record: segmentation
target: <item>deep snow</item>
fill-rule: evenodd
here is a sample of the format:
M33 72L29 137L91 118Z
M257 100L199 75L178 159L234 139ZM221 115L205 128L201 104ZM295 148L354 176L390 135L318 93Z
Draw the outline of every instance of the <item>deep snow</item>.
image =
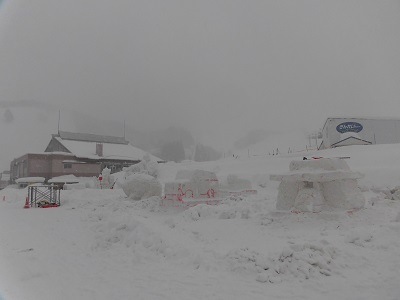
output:
M288 155L249 157L245 154L214 162L201 163L189 162L160 165L158 179L163 183L174 180L177 171L183 169L203 169L215 172L223 184L231 174L250 181L258 191L257 195L226 197L221 204L213 206L201 205L185 209L160 206L157 197L139 201L128 199L119 187L113 190L85 189L62 191L61 207L48 209L35 208L23 209L27 191L9 188L0 192L0 294L5 300L48 299L279 299L400 299L400 200L391 200L400 184L399 145L352 146L315 152L295 153ZM351 157L346 160L352 170L366 174L359 183L366 200L365 208L360 210L297 214L275 211L278 183L269 180L269 175L287 171L291 160L314 155L328 157Z

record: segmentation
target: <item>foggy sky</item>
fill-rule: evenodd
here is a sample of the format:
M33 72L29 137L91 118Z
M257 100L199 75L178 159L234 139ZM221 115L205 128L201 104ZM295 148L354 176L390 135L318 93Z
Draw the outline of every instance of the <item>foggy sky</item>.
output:
M400 1L360 1L210 0L193 1L187 0L120 0L116 1L98 0L65 1L43 0L4 0L0 8L0 99L9 101L32 99L78 110L111 120L124 120L137 129L155 129L171 125L185 126L200 138L217 140L257 128L276 130L314 130L320 128L328 116L380 116L400 118Z

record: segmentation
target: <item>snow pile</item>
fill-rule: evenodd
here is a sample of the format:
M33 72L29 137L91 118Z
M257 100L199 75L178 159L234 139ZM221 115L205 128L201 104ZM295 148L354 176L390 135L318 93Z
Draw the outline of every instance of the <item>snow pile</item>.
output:
M127 196L134 200L139 200L149 198L155 196L161 196L162 190L162 185L157 179L159 171L157 162L152 161L149 155L145 155L142 160L142 161L137 164L124 169L125 173L123 178L117 177L121 181L119 184Z
M300 280L330 276L335 268L334 264L334 260L337 256L338 252L336 248L329 246L310 244L298 244L291 245L280 252L279 254L272 257L247 248L234 250L227 254L227 258L233 271L242 270L249 271L257 273L256 280L260 282L278 283L290 278Z
M289 171L309 171L313 172L322 171L334 171L341 170L350 171L350 167L348 165L345 160L334 158L320 158L322 159L300 160L294 160L290 162L289 167Z
M248 179L239 178L239 176L234 174L229 174L226 179L227 183L225 185L221 185L221 189L231 191L249 190L253 188L252 187L251 181L247 180Z
M156 233L142 223L129 217L126 217L121 220L103 220L96 228L97 233L95 236L96 241L94 244L94 249L100 250L109 250L114 247L122 246L129 249L134 257L132 258L139 260L141 257L153 259L157 256L169 258L177 252L173 252L168 244L162 236Z
M134 200L139 200L149 198L153 196L161 196L162 190L162 185L157 179L152 176L146 174L140 173L133 173L125 178L125 182L121 184L123 190L126 195L130 198Z
M395 200L400 200L400 186L397 186L393 188L373 188L372 190L377 193L382 193L384 194L386 199Z
M125 169L123 170L126 172L126 176L128 176L135 173L147 174L155 178L157 178L159 173L159 169L158 164L157 162L151 160L150 156L147 153L140 162Z
M371 242L373 235L369 232L365 230L359 230L357 231L353 231L349 233L345 240L347 243L351 243L358 246L364 247L366 243Z
M223 199L219 205L215 205L199 204L193 207L188 208L181 213L181 217L187 221L209 220L212 219L216 220L241 219L250 219L254 218L257 219L260 215L268 213L270 208L270 202L266 199L258 199L253 196L233 195L233 196Z

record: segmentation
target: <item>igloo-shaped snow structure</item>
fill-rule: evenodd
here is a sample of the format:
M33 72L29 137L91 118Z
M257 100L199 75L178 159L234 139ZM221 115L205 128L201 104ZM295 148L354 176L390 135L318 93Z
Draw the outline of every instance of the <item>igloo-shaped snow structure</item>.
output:
M357 179L364 177L361 173L351 171L347 163L343 159L335 158L322 158L317 159L298 161L292 161L289 166L290 173L269 176L271 180L280 181L278 196L276 207L279 210L292 210L306 212L317 212L331 208L344 209L356 209L364 207L365 200L358 186Z

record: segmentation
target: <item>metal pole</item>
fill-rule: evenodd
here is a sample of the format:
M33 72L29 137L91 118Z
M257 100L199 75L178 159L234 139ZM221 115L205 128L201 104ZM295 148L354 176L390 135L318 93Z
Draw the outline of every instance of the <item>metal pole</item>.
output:
M60 132L59 128L60 130L60 111L59 109L59 113L58 124L58 135L60 135L59 132Z

